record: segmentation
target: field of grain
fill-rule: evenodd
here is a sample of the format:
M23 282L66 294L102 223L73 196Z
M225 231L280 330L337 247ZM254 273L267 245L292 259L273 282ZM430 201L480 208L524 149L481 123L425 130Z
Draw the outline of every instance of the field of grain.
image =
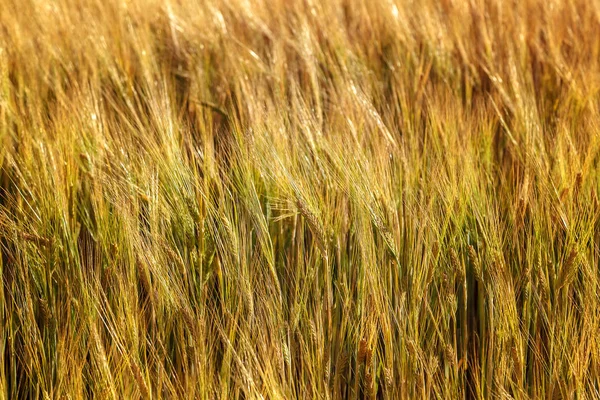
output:
M0 0L0 399L599 399L600 389L600 0Z

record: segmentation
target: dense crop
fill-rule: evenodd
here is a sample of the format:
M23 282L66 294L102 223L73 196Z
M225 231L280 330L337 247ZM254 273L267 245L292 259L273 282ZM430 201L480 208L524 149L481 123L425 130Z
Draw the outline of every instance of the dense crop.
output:
M150 398L255 399L435 398L600 399L600 166L600 2L587 0L0 0L0 398Z

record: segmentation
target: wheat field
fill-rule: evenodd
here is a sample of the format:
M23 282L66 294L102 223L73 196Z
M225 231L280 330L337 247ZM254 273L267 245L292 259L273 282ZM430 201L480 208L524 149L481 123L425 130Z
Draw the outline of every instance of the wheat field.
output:
M0 399L599 399L600 393L600 0L0 0Z

